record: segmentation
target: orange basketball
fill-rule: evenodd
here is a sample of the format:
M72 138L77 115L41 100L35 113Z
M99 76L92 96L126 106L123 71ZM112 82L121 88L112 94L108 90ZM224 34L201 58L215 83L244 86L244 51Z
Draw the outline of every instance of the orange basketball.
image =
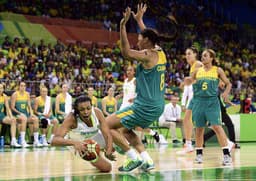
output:
M87 149L83 154L84 155L80 155L83 159L88 161L92 161L98 158L98 157L100 153L100 145L95 141L91 139L87 139L89 140L84 140L84 145L85 145Z

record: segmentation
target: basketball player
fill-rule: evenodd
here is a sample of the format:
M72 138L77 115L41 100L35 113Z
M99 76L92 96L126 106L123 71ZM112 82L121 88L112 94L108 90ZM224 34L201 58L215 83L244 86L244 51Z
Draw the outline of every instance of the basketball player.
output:
M142 170L149 170L154 168L153 161L145 150L144 146L141 147L140 154L144 162L140 159L135 150L130 147L126 140L124 135L119 132L118 129L125 127L129 134L132 134L132 130L136 127L147 128L156 120L158 120L164 109L165 101L164 102L165 82L166 56L160 47L156 47L156 45L159 41L159 36L153 29L145 29L138 35L138 43L139 51L130 48L129 40L127 39L126 24L130 17L131 10L128 6L123 14L123 18L120 23L120 28L121 50L123 56L131 59L135 59L140 62L136 70L136 90L137 96L132 105L116 112L106 118L108 124L111 130L115 144L121 147L125 151L128 158L123 166L119 167L119 171L129 172L141 166ZM133 144L128 140L133 145L142 144L140 139L134 134Z
M127 77L124 82L123 87L123 91L122 95L123 99L122 98L122 103L119 110L121 110L128 106L131 106L134 101L134 100L136 97L136 78L134 77L135 73L135 68L131 65L127 67L126 73ZM151 129L149 128L147 128L141 131L144 132L148 133L153 136L157 143L158 141L159 143L159 134ZM139 127L137 130L141 130ZM122 96L117 96L120 97Z
M53 124L53 127L51 136L49 140L49 144L51 142L57 130L58 126L58 121L52 114L52 104L51 99L48 95L47 97L48 89L45 87L41 87L40 92L40 96L39 96L35 99L34 110L35 113L38 117L41 123L42 127L42 142L43 146L48 146L47 139L46 140L47 134L47 130L50 124Z
M102 110L105 116L109 116L110 115L116 111L117 111L117 101L114 96L114 90L111 86L108 90L108 95L103 98L102 101Z
M236 144L235 135L235 130L234 125L230 117L227 112L226 108L226 104L229 104L233 106L236 104L233 104L228 98L227 102L224 102L221 96L221 94L225 87L225 84L221 81L220 80L219 85L218 98L220 103L221 113L222 122L224 123L228 130L229 140L231 141L228 141L229 145L234 146L236 147L234 148L240 148L240 146L237 142ZM204 142L205 142L213 136L215 135L215 132L212 130L211 130L205 134L204 137ZM231 152L231 149L230 150Z
M98 107L98 102L97 98L93 95L94 92L94 88L92 87L88 87L88 88L87 92L89 97L92 101L92 106L97 107Z
M39 129L39 121L38 117L34 115L33 111L31 106L30 95L26 90L26 83L22 81L19 84L19 89L11 95L11 108L14 116L15 115L16 116L18 123L25 124L22 122L25 122L31 124L30 127L31 132L33 132L34 136L34 141L33 145L36 147L40 147L43 145L41 144L40 144L38 139L39 135L38 131ZM21 143L22 147L27 147L30 146L26 143L25 138L26 126L24 127L22 126L20 130L21 139Z
M226 87L222 95L223 100L225 101L228 99L228 95L231 89L231 83L227 78L223 70L219 67L213 65L215 61L215 52L211 49L205 49L202 54L202 59L203 67L198 68L192 75L192 81L196 81L193 85L194 94L193 98L192 115L192 119L196 127L196 163L203 163L203 149L204 127L210 125L215 132L217 136L219 142L222 148L224 157L223 161L223 165L230 165L232 162L228 145L228 141L225 133L221 125L221 113L220 106L218 98L218 89L219 79L225 83Z
M184 121L183 122L185 137L185 143L183 149L183 150L177 152L177 154L185 154L193 151L192 141L191 138L192 138L193 124L191 119L192 117L192 110L189 106L190 103L192 98L193 98L193 91L192 82L185 78L184 83L184 89L181 104L182 102L182 110L185 111ZM197 60L198 52L196 48L194 47L189 47L191 48L187 48L185 53L187 62L190 66L190 75L197 69L202 66L202 63L201 62Z
M109 130L108 126L105 121L103 114L99 109L92 106L90 98L85 96L80 96L75 100L74 105L74 110L68 114L63 123L57 131L52 141L52 146L73 146L76 151L81 155L87 150L83 144L83 140L88 139L92 139L96 141L96 142L100 144L101 148L106 148L106 155L110 160L114 160L112 153L112 137ZM102 172L110 172L112 167L110 162L105 159L101 154L94 160L90 163ZM64 139L64 136L69 133L70 139Z
M15 116L14 118L10 109L7 95L4 94L4 86L1 82L0 84L0 124L2 121L2 123L10 125L11 139L11 147L13 147L17 148L21 147L21 145L17 143L16 134L16 120ZM26 122L21 122L23 128L23 130L25 126L26 128Z
M62 88L61 93L60 93L56 96L55 107L56 116L59 122L62 123L64 120L65 116L69 114L72 109L72 98L70 94L68 93L68 89L69 89L68 85L64 83L61 87Z

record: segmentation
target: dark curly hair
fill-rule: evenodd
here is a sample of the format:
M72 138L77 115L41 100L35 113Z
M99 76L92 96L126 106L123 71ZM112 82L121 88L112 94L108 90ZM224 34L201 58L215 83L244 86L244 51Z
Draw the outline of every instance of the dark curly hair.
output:
M87 96L82 95L82 96L77 97L74 102L73 106L74 108L74 114L75 116L79 114L78 108L78 104L84 102L90 102L90 104L92 104L91 101L91 99Z

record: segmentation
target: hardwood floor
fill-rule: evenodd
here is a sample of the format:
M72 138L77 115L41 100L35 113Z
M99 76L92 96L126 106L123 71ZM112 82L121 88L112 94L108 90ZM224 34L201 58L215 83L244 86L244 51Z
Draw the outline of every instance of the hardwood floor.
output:
M113 167L111 174L103 174L97 171L90 163L83 160L78 156L75 156L68 148L60 148L50 147L48 148L11 149L7 148L0 150L0 180L21 179L39 179L44 180L48 178L60 178L60 180L79 178L94 178L91 180L125 180L126 177L131 177L137 179L145 177L145 173L142 173L136 170L131 174L125 174L118 172L117 168L123 163L125 157L117 154L117 161L112 163ZM200 178L204 179L211 175L211 178L219 178L217 170L223 170L226 172L235 171L247 168L252 170L255 174L256 162L256 158L255 154L256 146L255 142L250 144L242 144L242 149L237 149L232 152L233 165L225 168L222 164L222 151L220 147L212 146L204 149L204 160L203 164L198 164L194 163L195 153L193 153L183 156L176 155L176 151L182 148L172 148L172 146L162 145L147 149L154 161L156 167L150 174L151 178L153 174L155 179L166 180L170 180L167 178L175 178L175 180L188 180ZM211 172L211 174L205 174L210 170L216 170ZM256 174L250 176L256 179ZM231 178L233 174L229 174Z

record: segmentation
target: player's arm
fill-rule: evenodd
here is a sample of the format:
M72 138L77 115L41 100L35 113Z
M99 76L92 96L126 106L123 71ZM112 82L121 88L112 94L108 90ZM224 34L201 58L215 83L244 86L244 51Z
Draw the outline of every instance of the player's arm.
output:
M106 154L108 155L112 153L112 142L113 144L112 136L109 129L108 124L107 124L104 116L100 109L96 108L94 109L97 117L100 123L100 128L106 143Z
M137 10L136 14L132 11L133 18L135 19L141 31L143 31L146 27L143 21L143 16L146 11L147 7L147 5L142 3L137 5Z
M129 19L131 11L131 8L130 10L129 6L123 14L124 16L120 23L120 33L121 47L120 45L121 51L123 56L126 57L133 59L135 59L142 62L148 62L154 60L158 60L157 54L155 51L143 50L139 51L131 49L130 46L127 36L126 28L126 24Z
M222 68L218 67L218 75L221 80L225 83L225 90L222 95L224 101L226 102L228 99L228 94L229 94L232 87L232 85L229 80L226 76Z
M181 100L182 110L185 111L186 103L188 99L188 86L184 86L184 88L182 98Z
M86 149L82 142L73 140L71 139L64 139L64 137L73 127L74 129L75 119L73 113L69 113L69 114L64 120L64 121L58 129L51 143L52 146L74 146L74 148L80 153L78 154L82 154L83 151L86 150Z
M11 99L11 110L18 114L22 114L22 113L18 111L15 107L17 96L16 92L12 94Z
M114 112L118 111L117 110L118 101L115 99Z

